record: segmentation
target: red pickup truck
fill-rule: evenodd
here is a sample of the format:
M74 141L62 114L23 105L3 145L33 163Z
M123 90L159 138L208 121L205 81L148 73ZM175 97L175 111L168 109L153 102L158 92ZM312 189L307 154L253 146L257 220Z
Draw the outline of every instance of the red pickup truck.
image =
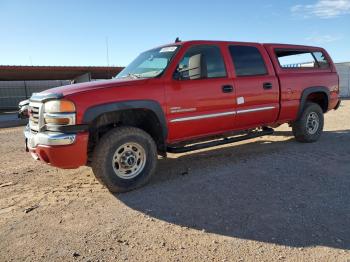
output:
M288 122L297 141L304 142L313 142L319 139L323 129L323 113L339 107L339 78L331 58L324 49L317 47L277 44L266 44L219 41L176 41L175 43L152 49L141 54L112 80L71 85L51 89L34 95L30 99L29 110L29 123L25 131L26 147L35 158L53 166L64 168L76 168L86 165L91 166L96 177L112 192L125 192L145 184L155 171L158 155L166 157L167 152L181 153L272 134L273 128Z

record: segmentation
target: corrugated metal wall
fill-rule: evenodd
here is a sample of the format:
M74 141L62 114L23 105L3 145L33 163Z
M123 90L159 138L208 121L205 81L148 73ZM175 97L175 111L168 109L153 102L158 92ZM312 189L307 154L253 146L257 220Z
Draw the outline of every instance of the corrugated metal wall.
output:
M340 93L341 97L350 97L350 63L339 63L337 64L336 65L337 71L339 75L340 79Z
M69 80L46 80L44 81L0 81L0 110L11 109L17 109L17 107L19 102L28 98L35 92L40 92L47 89L59 86L71 84Z

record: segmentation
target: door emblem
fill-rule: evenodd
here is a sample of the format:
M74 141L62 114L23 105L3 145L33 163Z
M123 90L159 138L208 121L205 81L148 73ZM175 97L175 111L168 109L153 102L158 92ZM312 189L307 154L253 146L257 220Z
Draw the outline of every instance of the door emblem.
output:
M170 110L171 113L175 113L188 112L193 112L197 110L196 108L187 108L175 107L171 107Z

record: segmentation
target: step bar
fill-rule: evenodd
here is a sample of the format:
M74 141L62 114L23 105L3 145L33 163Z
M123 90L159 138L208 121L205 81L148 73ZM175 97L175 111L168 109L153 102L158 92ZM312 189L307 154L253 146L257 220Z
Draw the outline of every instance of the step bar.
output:
M264 136L273 134L274 130L271 128L266 128L260 131L252 132L251 132L245 135L238 136L234 137L225 138L218 140L207 142L195 144L187 146L178 147L174 146L174 147L170 145L170 146L167 147L167 152L170 153L183 153L198 150L207 148L217 146L233 143L250 139Z

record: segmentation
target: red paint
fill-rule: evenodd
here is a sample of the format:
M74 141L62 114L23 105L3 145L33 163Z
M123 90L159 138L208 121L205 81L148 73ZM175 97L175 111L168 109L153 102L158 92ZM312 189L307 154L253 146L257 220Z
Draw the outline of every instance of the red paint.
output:
M36 153L39 157L41 161L53 166L66 169L70 169L77 168L86 164L87 160L87 151L88 137L88 133L79 133L74 144L65 146L48 146L38 145L32 152Z
M326 51L322 48L290 45L208 41L189 41L176 44L182 46L161 78L129 80L113 80L87 83L56 88L45 91L63 93L65 97L75 103L77 110L77 124L81 123L84 112L91 106L112 102L147 99L157 101L162 107L167 119L168 135L167 142L172 143L235 130L242 130L267 125L273 125L290 122L296 119L302 93L305 88L313 86L326 86L331 92L328 110L333 109L339 100L338 76L333 63ZM179 81L172 78L177 65L188 48L198 44L203 45L207 44L219 46L225 62L227 73L227 78ZM331 66L329 69L308 69L304 70L292 69L282 69L279 65L274 53L274 48L292 48L305 49L313 51L321 51L326 55ZM243 77L236 77L233 63L227 47L234 44L254 46L260 50L269 74L263 76ZM86 163L86 156L87 134L80 135L78 140L74 145L61 147L45 147L39 146L36 151L44 150L49 159L51 165L67 168L77 167ZM271 110L244 114L240 114L182 122L169 122L174 119L179 118L241 110L253 109L259 107L275 107ZM175 113L170 112L171 107L196 108L196 111ZM234 93L222 93L222 85L234 85ZM273 87L265 91L261 86L266 82L271 82ZM244 97L245 103L238 105L235 100L239 97Z

